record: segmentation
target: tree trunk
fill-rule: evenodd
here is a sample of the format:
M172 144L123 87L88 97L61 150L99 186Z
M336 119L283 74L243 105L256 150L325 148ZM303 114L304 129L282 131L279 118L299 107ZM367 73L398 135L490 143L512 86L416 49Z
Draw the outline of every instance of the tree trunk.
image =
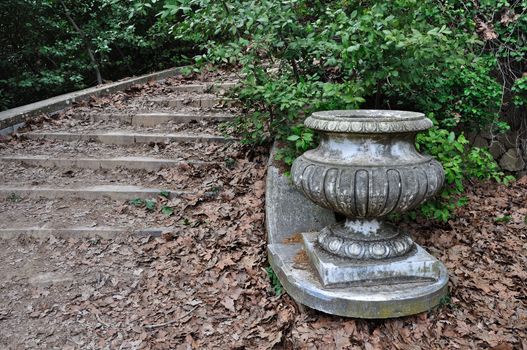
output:
M100 72L99 66L96 60L92 49L89 41L86 35L76 23L70 14L70 12L65 3L61 0L60 2L64 8L66 16L69 21L77 32L82 38L85 44L88 55L91 63L94 69L96 76L98 86L103 83L102 76Z

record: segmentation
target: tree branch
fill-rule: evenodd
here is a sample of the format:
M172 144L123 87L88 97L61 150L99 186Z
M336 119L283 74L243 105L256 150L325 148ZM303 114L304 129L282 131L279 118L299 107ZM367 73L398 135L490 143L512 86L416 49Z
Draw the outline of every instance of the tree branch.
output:
M88 55L95 72L98 85L103 84L102 76L100 72L99 66L95 58L94 54L87 36L76 23L72 17L69 10L64 2L61 0L60 1L65 11L65 14L67 18L72 25L75 30L82 38L85 44Z

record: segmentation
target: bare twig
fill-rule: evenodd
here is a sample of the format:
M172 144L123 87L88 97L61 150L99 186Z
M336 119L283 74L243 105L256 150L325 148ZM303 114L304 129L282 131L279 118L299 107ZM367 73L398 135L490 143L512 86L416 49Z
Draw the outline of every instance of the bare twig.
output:
M69 10L64 2L61 0L60 2L65 10L65 14L67 18L77 32L82 38L85 44L87 52L96 75L97 82L99 85L103 83L102 76L100 72L99 67L94 55L90 44L88 38L84 32L77 24L72 17Z
M101 319L98 313L94 313L96 318L98 322L105 326L106 328L110 328L109 324L108 324L101 320Z

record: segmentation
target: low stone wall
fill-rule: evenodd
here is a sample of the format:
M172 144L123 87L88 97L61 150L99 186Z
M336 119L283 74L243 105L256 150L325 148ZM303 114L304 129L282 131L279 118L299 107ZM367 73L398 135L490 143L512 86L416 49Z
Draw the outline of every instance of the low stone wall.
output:
M93 96L99 96L108 94L125 89L134 84L141 84L153 80L161 80L179 73L183 67L177 67L137 77L127 78L119 81L101 85L57 96L44 100L0 112L0 135L4 135L16 131L17 128L24 125L25 121L34 116L44 113L54 113L68 107L73 103L77 101L85 100Z
M521 176L527 173L527 130L512 130L505 134L494 134L488 131L483 131L478 133L474 132L467 134L467 138L473 147L487 148L503 170L516 173Z

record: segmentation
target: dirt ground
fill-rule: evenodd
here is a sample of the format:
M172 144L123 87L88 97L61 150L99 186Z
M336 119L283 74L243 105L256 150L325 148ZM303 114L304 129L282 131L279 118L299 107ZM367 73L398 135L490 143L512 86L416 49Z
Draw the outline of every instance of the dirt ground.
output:
M30 238L22 236L0 241L0 349L365 349L460 349L527 350L527 176L508 187L494 183L468 184L469 204L458 210L456 218L445 224L418 222L404 224L416 241L445 263L450 273L450 299L438 308L416 316L374 321L348 319L326 315L310 309L302 313L287 294L276 295L267 273L266 240L264 228L265 177L268 150L239 146L226 148L222 145L139 145L133 150L91 143L13 140L0 145L0 154L39 154L88 157L140 155L178 159L201 159L217 161L206 172L195 166L184 166L176 171L135 172L122 170L114 174L88 170L64 173L57 170L44 171L8 165L1 174L2 181L56 179L55 184L69 184L99 177L125 179L138 184L165 184L172 189L192 190L190 194L169 201L161 196L156 199L156 210L126 202L102 200L88 203L79 201L9 199L0 203L1 227L17 224L53 222L84 225L117 223L130 229L152 226L172 228L156 238L130 234L109 239L70 237ZM79 108L105 108L129 101L127 95L119 95L92 101ZM154 84L130 93L138 95L163 95L163 87ZM68 127L84 131L87 126L73 118L65 118L75 124ZM64 124L47 121L50 130L59 130ZM174 212L162 213L161 206L169 206ZM194 125L203 129L209 125Z
M451 301L436 309L416 316L380 321L356 320L330 316L314 311L300 312L288 295L275 296L267 274L263 210L265 162L263 156L258 156L259 167L240 165L235 177L215 200L194 199L184 211L185 220L176 223L173 231L156 238L125 236L109 240L75 238L38 240L21 237L15 240L3 240L0 255L0 347L8 349L339 349L527 349L527 304L526 300L527 258L527 176L509 187L491 183L471 186L469 194L470 203L459 211L456 219L443 226L421 223L407 225L416 240L445 263L450 271Z

